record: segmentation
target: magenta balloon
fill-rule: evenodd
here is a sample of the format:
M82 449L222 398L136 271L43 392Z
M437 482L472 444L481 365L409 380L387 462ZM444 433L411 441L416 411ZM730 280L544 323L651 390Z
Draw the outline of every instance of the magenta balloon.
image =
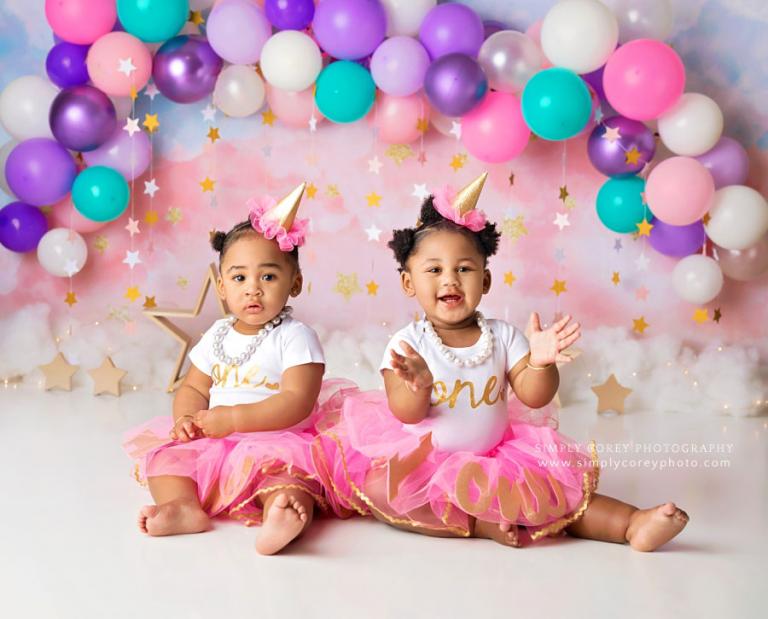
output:
M483 23L475 11L469 7L459 3L448 3L438 5L431 9L422 22L419 32L419 38L433 60L452 53L461 53L472 57L476 57L484 40L484 28Z
M5 172L7 183L14 194L22 201L35 206L43 206L53 204L65 196L70 190L77 173L75 162L69 152L56 141L46 138L34 138L19 143L11 152L6 161Z
M81 151L93 150L105 142L113 133L117 125L116 113L114 105L107 95L97 88L87 85L81 85L62 90L55 98L50 108L49 117L50 126L54 136L63 146L72 150Z
M707 240L704 226L701 220L688 225L678 226L667 224L657 218L652 220L653 227L650 233L650 245L661 254L674 257L684 257L698 252Z
M118 128L110 139L98 148L82 155L88 166L103 166L115 169L128 181L135 179L145 172L151 162L152 150L149 137L145 132L140 131L131 136L121 128Z
M709 170L714 180L716 189L731 185L743 185L747 179L749 167L749 158L743 146L733 138L723 136L711 150L695 158Z
M384 41L376 50L371 58L370 69L375 83L383 92L395 96L407 96L415 93L423 86L424 78L430 63L429 55L418 40L405 36L395 36Z
M181 35L169 40L161 46L154 57L153 76L154 82L161 93L173 101L180 103L190 103L201 100L211 94L223 65L222 59L217 55L204 37Z
M324 0L316 6L312 25L314 34L320 47L335 59L356 60L370 55L385 38L387 24L385 10L379 0Z
M448 116L462 116L478 105L485 95L488 88L488 82L482 69L476 60L464 54L456 53L443 56L433 62L427 71L424 82L424 89L432 105L441 113Z
M587 149L590 160L595 168L606 176L628 176L637 174L651 161L655 153L655 139L653 133L642 122L619 116L608 117L592 131L588 141ZM636 161L633 164L635 151L637 151ZM632 153L633 157L628 157L628 153ZM617 135L614 130L619 130Z
M46 218L37 207L21 202L13 202L0 209L0 244L12 251L21 253L35 250L41 238L48 230Z

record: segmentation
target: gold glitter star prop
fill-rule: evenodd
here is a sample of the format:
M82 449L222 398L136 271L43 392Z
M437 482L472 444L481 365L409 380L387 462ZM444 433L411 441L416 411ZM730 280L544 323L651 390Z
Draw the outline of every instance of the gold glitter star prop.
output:
M146 113L145 118L142 124L143 124L149 133L154 133L159 128L160 124L158 118L158 114L152 114Z
M613 272L611 280L614 285L618 285L620 282L620 273L618 272Z
M570 210L574 209L577 205L575 199L570 195L563 201L566 208Z
M176 285L184 290L188 284L188 279L182 276L177 277Z
M505 217L502 221L501 228L501 233L513 240L517 240L521 237L528 234L528 231L524 224L524 217L520 215L514 218L509 218Z
M206 176L204 180L199 182L200 186L201 186L202 192L214 192L215 181Z
M72 387L71 378L77 371L79 366L70 364L66 360L60 351L53 360L47 364L38 366L45 376L44 390L59 389L67 391L71 391Z
M513 273L514 272L509 271L504 273L504 284L505 284L511 287L516 279L516 278Z
M115 367L114 363L110 357L105 357L100 367L87 371L94 382L93 395L100 395L106 393L117 396L121 396L121 390L120 381L128 372Z
M449 165L455 171L453 172L458 172L459 169L463 168L465 164L467 159L467 155L463 153L458 153L452 157L451 161Z
M717 307L714 311L713 321L719 324L719 322L722 316L721 309Z
M335 292L339 293L344 297L345 301L349 301L352 295L356 293L362 292L358 282L357 275L356 273L347 274L337 273L337 282L333 290Z
M702 324L708 321L709 319L708 313L708 309L704 308L696 308L693 314L693 320L698 324Z
M394 144L389 146L385 152L385 156L390 157L397 166L401 165L407 158L414 156L414 151L409 145L401 144Z
M566 285L566 280L561 280L555 279L553 285L550 289L558 296L562 293L567 292Z
M645 217L642 222L636 224L638 230L637 232L638 236L644 236L649 237L652 229L654 228L654 225L649 223Z
M73 292L68 292L66 295L64 302L71 307L77 302L76 294Z
M207 134L207 138L211 141L212 145L215 141L221 139L219 131L220 130L216 127L211 126Z
M108 247L109 243L107 238L99 234L94 240L93 245L98 252L102 254Z
M625 152L625 161L626 165L638 165L641 154L639 150L634 146L630 150Z
M145 300L143 305L143 309L152 309L156 307L156 305L155 296L145 296Z
M316 195L318 190L316 186L312 183L310 182L307 186L305 191L308 199L314 199Z
M369 296L376 296L379 286L374 280L372 280L366 284L367 291Z
M174 225L178 223L182 220L182 212L180 208L176 207L170 207L166 215L165 219L170 222Z
M328 184L326 191L326 195L329 197L336 197L341 196L336 184L330 184L329 186Z
M369 193L371 194L366 195L367 207L379 207L381 202L382 196L374 192Z
M566 185L559 187L559 200L564 201L568 198L570 194L569 193Z
M637 319L633 319L633 330L638 333L643 334L645 329L649 327L649 324L645 321L644 316Z
M123 297L128 299L132 302L134 302L141 296L138 286L129 286Z
M276 117L273 112L269 108L264 112L262 112L262 124L265 125L273 126L276 119Z
M597 413L602 413L608 411L614 411L620 414L624 414L625 400L631 394L633 390L625 387L618 382L614 374L611 374L606 382L601 385L591 387L592 391L598 396Z

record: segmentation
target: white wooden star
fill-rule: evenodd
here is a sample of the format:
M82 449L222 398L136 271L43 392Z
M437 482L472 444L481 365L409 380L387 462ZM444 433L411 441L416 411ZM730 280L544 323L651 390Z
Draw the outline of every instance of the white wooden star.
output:
M129 57L125 59L119 59L119 65L118 72L122 73L127 76L129 76L136 70L136 66L132 63L132 58Z
M370 228L365 229L369 241L379 241L382 230L378 229L375 224L371 224Z
M368 168L371 173L378 175L383 165L381 161L380 161L376 155L372 159L368 160Z
M429 197L430 193L425 184L414 184L414 189L412 193L413 196L419 199L420 202L424 201L425 199Z
M205 122L214 122L217 109L211 104L208 104L201 112L202 115Z
M562 213L558 212L554 221L553 222L554 225L558 226L559 230L562 231L564 227L571 225L568 219L568 213Z
M137 264L142 262L139 256L139 251L133 251L127 250L125 259L122 262L125 264L129 265L132 270Z
M454 135L457 140L461 139L461 123L456 121L452 121L452 127L449 133L452 135Z
M155 194L159 189L158 184L157 186L156 181L154 178L149 181L144 182L145 187L144 194L148 195L152 198L154 198Z
M132 238L135 234L140 234L139 225L138 220L133 219L129 217L129 223L125 227L125 231L126 229L129 233Z

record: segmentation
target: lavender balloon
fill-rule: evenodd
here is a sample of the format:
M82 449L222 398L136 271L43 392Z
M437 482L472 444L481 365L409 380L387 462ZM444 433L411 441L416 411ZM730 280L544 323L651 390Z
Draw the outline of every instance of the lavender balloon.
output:
M153 79L160 92L173 101L180 103L190 103L201 100L212 93L218 76L223 66L223 61L216 54L204 37L183 35L172 38L162 45L154 57Z
M596 169L606 176L615 177L625 177L634 175L641 171L644 167L653 157L655 153L655 141L653 133L642 122L620 116L613 116L606 119L591 132L587 147L589 158Z
M484 97L488 88L487 78L477 61L464 54L456 53L443 56L432 63L426 73L424 81L424 89L431 104L441 113L447 116L462 116L475 107Z
M385 10L379 0L324 0L316 6L312 25L315 37L320 47L334 58L348 60L356 60L370 55L385 38L387 23Z
M33 138L17 145L9 155L5 167L6 179L10 189L22 201L35 206L50 205L62 199L70 190L77 173L75 162L69 152L59 142L46 138Z
M0 210L0 244L12 251L21 253L35 250L41 238L47 231L48 227L46 218L38 208L22 202L14 202L7 205Z
M649 241L651 246L661 254L674 257L684 257L698 252L706 241L706 234L702 221L697 221L689 225L678 226L667 224L658 219L654 219Z
M731 185L743 185L747 178L749 167L749 159L745 150L739 142L732 138L723 136L711 150L695 158L703 164L710 172L714 180L716 189Z
M476 58L484 39L484 27L482 21L472 8L459 3L447 3L438 5L431 9L422 22L419 32L419 38L433 60L452 53L462 53Z
M62 88L80 85L88 82L89 76L86 65L86 59L90 46L61 42L51 48L46 59L46 72L53 83Z
M430 66L430 62L428 54L422 45L415 38L404 36L394 36L383 42L376 50L371 58L370 65L370 70L375 83L383 92L395 96L408 96L420 90L423 85L426 72Z
M313 0L266 0L264 4L265 14L272 25L279 30L293 29L298 30L302 30L308 27L311 23L314 16L315 6Z
M111 168L119 172L128 181L135 179L145 172L151 161L152 152L151 143L147 134L141 131L131 136L119 126L113 136L97 149L83 154L84 159L88 166L102 166Z
M98 89L88 85L81 85L62 90L54 100L50 108L49 119L51 129L56 139L67 148L78 151L87 151L95 149L106 141L113 133L117 125L116 113L114 105L107 95Z

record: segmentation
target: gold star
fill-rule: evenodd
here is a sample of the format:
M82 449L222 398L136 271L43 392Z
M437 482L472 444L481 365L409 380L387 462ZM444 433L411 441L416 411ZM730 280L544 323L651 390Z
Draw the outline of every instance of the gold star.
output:
M347 302L349 301L352 295L361 291L358 282L356 273L349 274L337 273L337 283L332 291L337 292L343 296Z
M103 253L108 247L109 243L106 237L99 235L94 240L93 245L96 250L103 254Z
M158 114L151 114L146 113L145 118L142 124L146 127L149 133L153 133L159 128L160 124L158 118Z
M372 280L366 284L368 295L372 296L376 296L379 285L373 280Z
M308 199L312 199L316 196L318 189L314 184L310 182L307 186L305 191L308 198Z
M612 281L614 285L618 285L620 282L620 273L618 272L613 272L613 274L611 280Z
M510 174L508 178L509 184L510 186L514 186L514 184L515 176L513 172L510 172Z
M568 197L570 195L567 189L567 185L566 185L559 187L559 199L563 201L565 201Z
M522 215L520 215L514 218L504 218L501 227L501 233L506 236L508 236L513 240L518 240L521 236L529 234L524 224L524 219Z
M697 308L694 312L693 319L696 323L701 324L706 323L709 319L708 314L708 310L705 308Z
M180 208L176 207L170 207L166 215L165 219L170 222L174 225L178 223L182 220L182 212Z
M199 182L202 188L202 192L214 192L215 181L206 176L206 177L203 181Z
M714 313L713 321L719 324L719 322L722 316L720 308L715 308Z
M264 112L262 112L262 124L265 125L273 126L276 119L276 117L270 109L268 109Z
M649 327L649 324L645 322L644 316L637 319L633 319L633 330L641 334L643 333L645 329Z
M707 226L710 220L711 220L711 216L710 213L705 213L705 214L702 219L703 225Z
M68 292L66 295L65 299L65 303L68 304L71 308L77 301L76 294L73 292Z
M409 145L403 144L394 144L389 146L385 152L385 155L389 157L399 166L408 158L414 155L414 151Z
M564 204L567 209L571 210L575 208L576 206L576 202L574 198L570 195L564 200Z
M184 276L179 276L176 282L177 286L183 289L185 289L189 282L188 282L187 278L183 277Z
M642 222L636 224L638 230L637 232L638 236L644 236L649 237L651 231L654 227L654 225L649 223L645 217Z
M131 84L129 95L132 101L135 101L138 97L138 92L135 86Z
M208 139L210 139L211 143L215 143L217 139L221 139L220 137L219 130L217 127L211 126L207 134Z
M622 386L617 380L614 374L611 374L606 382L601 385L591 387L592 391L598 396L597 412L600 413L607 411L614 411L623 415L625 400L633 390Z
M625 152L625 163L628 165L638 165L641 154L639 150L634 146L630 150Z
M460 153L453 156L449 165L456 173L459 169L463 168L467 158L467 154Z
M426 133L428 131L429 127L429 123L428 119L424 118L418 118L416 126L418 131L422 133Z
M141 296L138 286L130 286L125 293L124 298L126 298L133 302Z
M205 21L201 11L193 10L189 14L189 21L195 25L198 26L202 25Z
M143 305L143 309L151 309L156 307L155 296L145 296L145 301Z
M117 396L121 396L120 380L128 373L125 371L116 367L110 357L105 357L100 367L88 371L94 382L94 387L93 394L96 395L107 393Z
M510 271L509 271L504 273L504 284L509 285L507 286L512 286L516 278L512 272Z
M149 226L153 226L157 223L159 219L158 214L156 210L150 209L145 213L144 220Z
M328 197L337 197L341 194L340 193L336 185L335 184L331 184L327 186L326 193Z
M376 207L380 206L380 202L383 197L375 192L372 192L366 196L367 206L372 207Z
M71 382L72 376L76 373L79 366L69 364L60 351L51 362L45 365L38 366L45 376L45 383L44 390L59 388L67 391L71 391L72 386Z
M567 292L566 285L566 280L561 280L555 279L553 285L550 289L558 296L562 293Z

